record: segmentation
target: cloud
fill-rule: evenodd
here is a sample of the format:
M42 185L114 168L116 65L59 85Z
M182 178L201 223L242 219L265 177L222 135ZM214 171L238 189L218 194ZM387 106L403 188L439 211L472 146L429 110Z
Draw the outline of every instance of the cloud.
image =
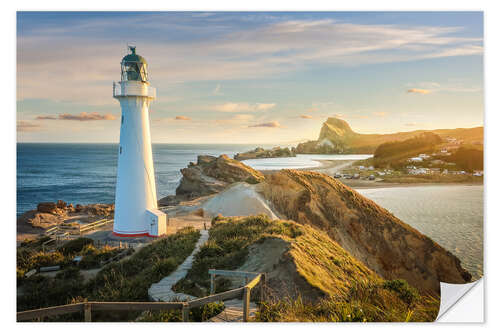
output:
M262 127L273 128L277 128L282 127L279 122L275 121L271 121L273 122L268 122L252 125L248 126L251 127Z
M310 115L300 115L300 118L307 119L311 119L314 117Z
M373 112L372 114L378 117L384 117L388 114L385 112Z
M36 120L55 120L59 119L55 116L50 116L51 115L47 116L38 116L37 115Z
M176 116L175 119L176 120L188 121L192 119L191 118L186 116Z
M17 68L18 98L43 98L69 100L98 105L115 103L109 93L110 82L119 77L119 68L116 64L123 56L123 45L121 41L131 37L142 38L138 52L149 61L157 87L192 81L249 79L270 77L282 73L290 73L316 66L328 65L341 66L354 66L378 63L402 62L436 58L483 54L482 37L460 37L463 27L410 25L358 24L328 20L287 20L283 14L279 20L261 20L259 24L241 25L228 14L215 15L214 19L225 19L224 24L213 21L190 21L181 13L163 13L130 15L112 18L90 15L71 20L66 19L51 25L30 23L28 16L18 22L20 27L17 39ZM123 30L124 23L135 26L133 32ZM260 18L259 14L248 14L249 17Z
M30 122L26 121L18 121L17 124L17 131L20 132L30 132L37 131L42 127L38 124L34 124Z
M427 89L416 88L412 88L407 90L407 93L411 93L424 94L429 94L431 91Z
M238 103L229 102L222 104L213 106L211 109L220 112L246 112L265 111L269 110L275 107L277 105L274 103L258 103L254 104L244 103Z
M274 103L257 103L256 106L256 110L259 111L265 111L273 108L277 105Z
M117 117L111 114L104 114L102 115L97 112L93 112L89 113L85 112L81 112L80 114L76 115L65 113L59 115L58 117L54 116L37 116L36 119L39 120L70 120L83 121L104 120L115 120L116 118Z
M213 95L222 95L221 91L220 93L221 87L221 85L219 84L218 83L212 92Z

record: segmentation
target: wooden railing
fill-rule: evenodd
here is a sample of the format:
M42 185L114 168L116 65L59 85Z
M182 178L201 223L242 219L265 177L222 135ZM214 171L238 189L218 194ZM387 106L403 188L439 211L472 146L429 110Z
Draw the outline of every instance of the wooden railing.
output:
M232 271L209 270L211 275L241 276L245 277L250 276L255 277L248 283L242 287L185 302L85 302L17 312L17 321L40 319L45 317L80 312L84 311L84 319L87 323L92 321L92 311L132 311L165 310L182 310L182 321L189 321L189 313L190 309L205 305L209 303L216 302L242 297L243 305L243 321L247 322L249 318L249 310L251 290L260 283L260 297L263 301L265 284L265 274L261 273L242 272Z
M79 225L79 234L82 235L82 233L87 231L92 230L98 227L105 225L114 221L113 219L102 219L97 221L89 223L83 226Z

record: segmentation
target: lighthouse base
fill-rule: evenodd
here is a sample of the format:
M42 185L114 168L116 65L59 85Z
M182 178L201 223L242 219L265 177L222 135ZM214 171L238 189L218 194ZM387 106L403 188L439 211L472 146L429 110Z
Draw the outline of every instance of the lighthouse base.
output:
M161 211L157 209L146 209L145 220L143 226L147 230L139 231L132 231L126 232L114 229L112 235L119 237L159 237L167 233L168 215Z

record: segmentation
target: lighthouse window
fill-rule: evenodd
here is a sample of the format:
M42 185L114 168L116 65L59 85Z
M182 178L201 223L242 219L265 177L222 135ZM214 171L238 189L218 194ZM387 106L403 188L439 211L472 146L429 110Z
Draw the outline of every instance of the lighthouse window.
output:
M119 152L121 155L122 151L122 146L120 146Z
M121 124L123 124L124 118L123 114L121 117Z

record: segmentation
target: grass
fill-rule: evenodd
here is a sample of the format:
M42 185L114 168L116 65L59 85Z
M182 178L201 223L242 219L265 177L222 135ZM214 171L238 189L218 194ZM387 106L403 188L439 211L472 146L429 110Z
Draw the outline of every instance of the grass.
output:
M210 287L210 278L208 272L209 268L232 270L237 269L247 258L249 246L260 240L264 240L267 236L285 236L290 238L294 238L300 235L300 226L293 222L282 222L278 223L272 221L264 215L254 216L241 219L234 219L214 218L208 241L195 256L192 268L188 272L185 278L181 280L174 286L174 290L186 293L200 297L207 295ZM218 278L216 285L216 292L222 292L230 289L230 285L229 280L222 278Z
M199 231L192 228L184 228L176 233L142 248L128 259L106 265L95 277L86 283L77 267L68 267L54 278L36 275L26 280L23 286L23 294L18 297L17 310L21 311L31 309L72 303L83 300L96 301L148 301L148 290L151 285L172 272L193 250L200 235ZM127 321L135 319L140 313L136 312L96 312L93 316L93 320L100 321ZM90 253L95 256L99 255L91 244L86 243L78 254ZM33 262L33 259L18 256L18 262Z
M314 304L303 301L301 297L294 299L274 300L261 304L260 308L256 315L255 321L272 322L409 322L427 322L434 321L438 313L439 305L439 299L428 296L420 296L416 290L394 291L386 285L399 284L398 280L380 283L362 283L351 287L349 293L346 297L332 297L323 299ZM409 303L408 294L415 295Z
M274 295L270 301L261 303L256 321L431 321L435 319L439 306L439 300L429 296L422 296L404 280L384 280L353 257L324 233L308 226L300 225L292 221L271 220L265 216L252 216L241 218L215 218L210 233L209 240L196 255L192 268L185 278L176 285L177 291L205 296L210 285L208 268L235 270L247 260L250 246L257 246L270 238L280 238L288 243L288 250L284 258L289 258L296 269L295 274L306 280L306 285L300 287L299 297L289 297L274 291L269 292ZM229 281L222 279L216 282L217 293L230 288ZM308 299L308 289L319 290L321 296L313 302ZM273 271L280 268L274 266Z

